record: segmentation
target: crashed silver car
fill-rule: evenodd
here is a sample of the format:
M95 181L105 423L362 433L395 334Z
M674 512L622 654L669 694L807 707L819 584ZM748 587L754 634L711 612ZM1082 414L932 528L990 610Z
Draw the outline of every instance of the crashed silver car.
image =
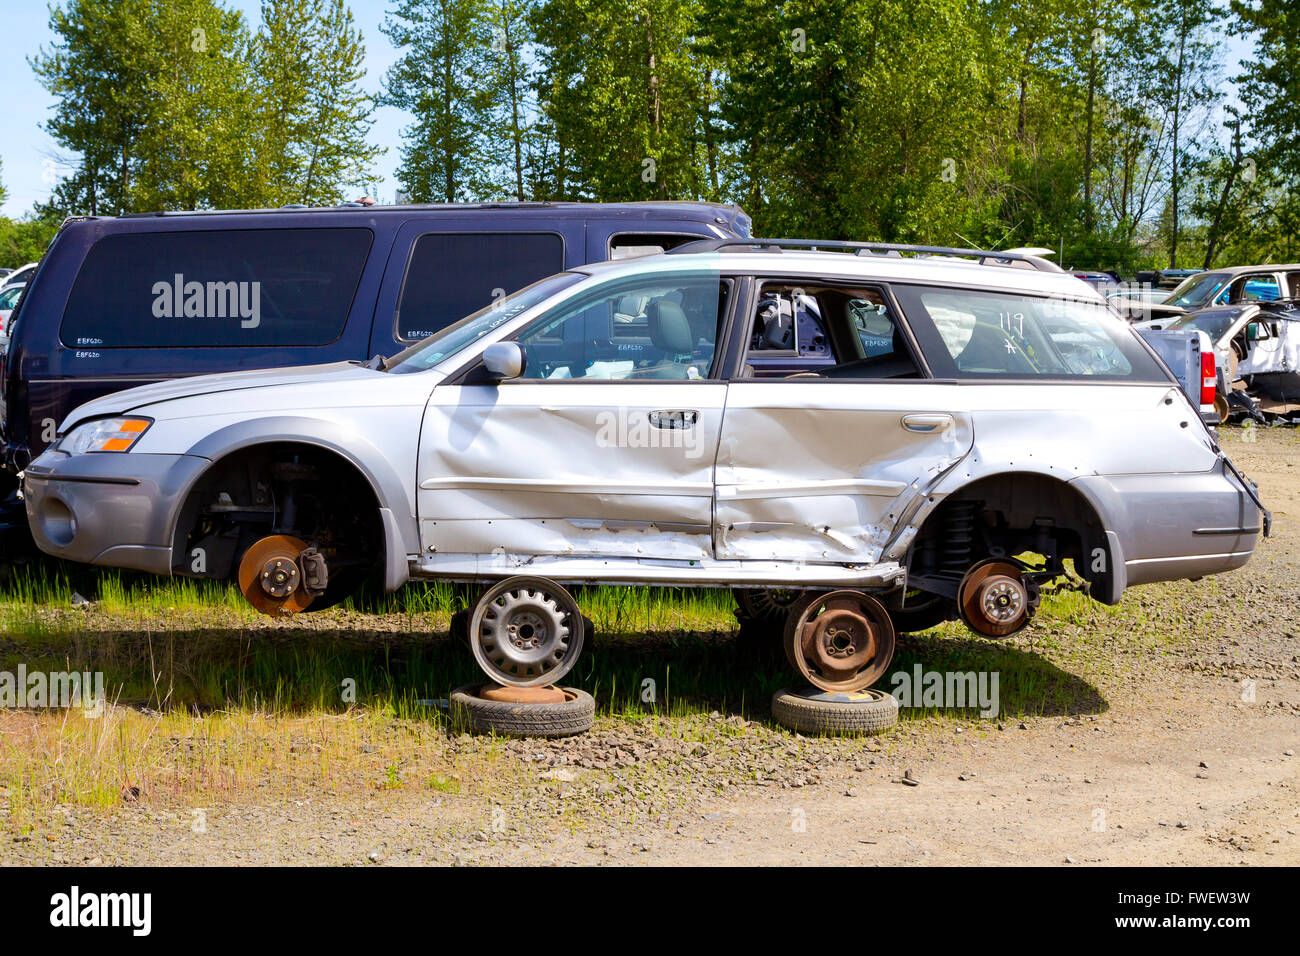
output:
M852 692L885 674L898 630L918 630L957 616L981 635L1007 636L1030 622L1043 582L1067 574L1101 602L1116 603L1128 585L1214 574L1243 566L1268 522L1253 485L1236 472L1167 369L1096 291L1033 255L867 244L717 239L661 255L588 266L543 279L386 360L196 377L124 391L81 406L62 425L57 442L26 469L23 492L39 546L59 558L171 575L234 579L252 604L269 613L290 613L339 601L372 573L391 591L416 578L485 583L468 628L475 657L495 682L523 686L551 684L570 669L582 645L584 620L564 584L585 583L731 587L749 612L781 611L789 661L818 688Z

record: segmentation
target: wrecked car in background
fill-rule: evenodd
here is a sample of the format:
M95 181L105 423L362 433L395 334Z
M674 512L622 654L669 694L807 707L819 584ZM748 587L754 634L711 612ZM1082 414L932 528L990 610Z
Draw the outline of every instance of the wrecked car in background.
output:
M1300 412L1300 299L1288 298L1196 312L1169 323L1164 334L1195 330L1208 335L1213 343L1223 375L1218 382L1223 401L1221 421L1227 421L1236 416L1246 416L1261 423L1277 417L1292 418Z
M1242 266L1198 272L1187 277L1162 300L1157 302L1116 300L1114 304L1141 328L1157 330L1167 327L1169 323L1187 314L1205 309L1235 306L1300 296L1300 264Z
M571 669L582 645L584 621L565 584L586 583L733 587L742 602L787 603L784 648L792 666L815 686L843 693L868 687L887 671L897 630L918 630L955 617L989 638L1016 633L1034 617L1041 584L1071 571L1097 601L1117 603L1127 586L1220 573L1246 564L1269 521L1255 490L1225 456L1166 367L1099 295L1049 262L1031 255L859 243L721 239L688 244L666 254L570 269L509 295L380 363L345 363L198 377L123 391L78 407L24 474L25 504L39 547L64 559L173 575L234 579L251 604L269 614L291 613L337 600L375 568L390 592L414 577L487 584L472 614L468 634L477 662L498 685L551 685Z

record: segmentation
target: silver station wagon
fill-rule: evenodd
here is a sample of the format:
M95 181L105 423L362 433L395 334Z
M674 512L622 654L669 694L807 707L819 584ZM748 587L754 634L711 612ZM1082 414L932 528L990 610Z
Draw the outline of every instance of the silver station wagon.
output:
M790 663L817 688L848 692L867 687L886 673L896 634L958 617L980 635L1007 636L1030 622L1042 583L1065 574L1101 602L1117 603L1128 585L1209 575L1243 566L1269 521L1253 485L1233 468L1166 367L1092 288L1033 255L873 244L742 239L696 242L662 255L592 265L548 277L446 328L387 360L195 377L123 391L81 406L63 424L57 442L26 469L23 493L39 547L64 559L173 575L234 579L253 606L278 615L336 603L372 575L391 591L416 578L483 583L469 623L472 651L499 685L549 685L569 671L582 647L584 621L565 584L662 584L734 588L743 613L779 622Z

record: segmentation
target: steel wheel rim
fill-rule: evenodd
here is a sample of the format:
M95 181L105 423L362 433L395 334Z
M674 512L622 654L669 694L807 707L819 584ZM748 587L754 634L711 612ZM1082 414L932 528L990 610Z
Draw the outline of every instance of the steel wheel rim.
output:
M756 619L772 619L784 617L799 601L804 596L804 592L783 588L768 588L764 589L743 589L743 595L738 602L746 612Z
M877 599L862 592L842 590L823 595L807 602L798 616L786 630L787 656L800 674L814 686L829 692L856 692L869 687L883 676L893 657L895 642L894 629L886 609Z
M477 662L491 680L506 686L527 687L554 683L566 675L576 663L583 641L581 614L571 596L557 585L532 579L523 581L507 581L489 590L475 607L470 626L471 647Z

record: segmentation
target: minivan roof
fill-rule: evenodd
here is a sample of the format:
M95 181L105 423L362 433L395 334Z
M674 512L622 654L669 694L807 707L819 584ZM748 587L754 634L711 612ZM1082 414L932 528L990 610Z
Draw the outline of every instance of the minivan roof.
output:
M748 216L738 205L690 201L656 201L605 203L564 202L499 202L368 205L352 202L328 206L287 205L280 207L234 210L193 210L126 213L119 217L93 217L98 218L121 218L209 216L260 214L280 214L360 211L374 215L420 212L495 211L520 212L534 210L578 216L594 213L652 213L657 211L670 212L678 216L684 213L697 212L702 215L725 213L724 222Z

